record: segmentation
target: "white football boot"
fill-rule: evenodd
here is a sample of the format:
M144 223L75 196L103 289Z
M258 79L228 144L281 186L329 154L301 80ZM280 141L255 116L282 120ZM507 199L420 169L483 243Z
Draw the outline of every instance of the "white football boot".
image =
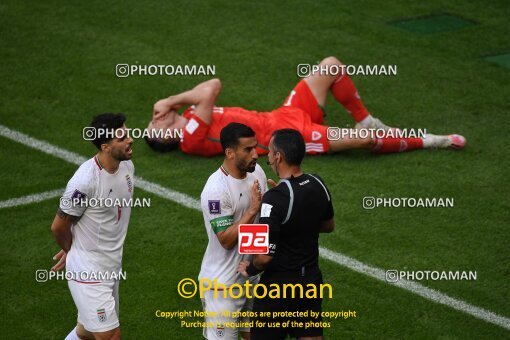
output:
M464 148L466 144L466 139L462 136L457 134L447 135L440 135L426 134L424 138L424 147L428 148L441 149L452 149L459 150Z

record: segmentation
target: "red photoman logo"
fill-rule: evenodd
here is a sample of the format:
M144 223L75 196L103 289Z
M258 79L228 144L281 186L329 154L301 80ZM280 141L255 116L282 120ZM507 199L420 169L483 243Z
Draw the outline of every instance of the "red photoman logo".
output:
M238 230L238 250L240 254L269 254L269 228L268 224L240 224Z

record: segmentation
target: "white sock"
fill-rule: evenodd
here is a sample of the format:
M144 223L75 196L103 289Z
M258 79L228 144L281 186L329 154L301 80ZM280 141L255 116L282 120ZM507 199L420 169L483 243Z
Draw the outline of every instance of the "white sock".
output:
M449 143L448 136L442 135L425 134L423 138L422 137L423 144L423 148L445 148L449 146Z
M433 139L431 135L429 134L425 134L422 138L423 144L423 148L430 148L432 144L432 139Z
M80 340L80 339L77 334L76 331L76 327L66 336L65 340Z
M369 128L371 125L373 121L373 117L369 114L368 116L358 123L359 124L364 128Z

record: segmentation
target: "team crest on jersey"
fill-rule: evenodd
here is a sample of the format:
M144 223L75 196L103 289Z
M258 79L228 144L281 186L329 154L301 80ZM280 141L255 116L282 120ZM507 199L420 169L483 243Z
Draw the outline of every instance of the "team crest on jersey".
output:
M128 187L128 190L131 194L132 190L132 182L129 174L126 174L125 178L126 178L127 183Z
M98 320L101 322L105 322L107 319L104 307L103 309L97 309Z
M225 335L225 329L223 324L218 324L216 328L216 332L217 336L221 338L222 337Z
M221 214L221 211L220 200L209 200L208 203L209 210L210 214Z

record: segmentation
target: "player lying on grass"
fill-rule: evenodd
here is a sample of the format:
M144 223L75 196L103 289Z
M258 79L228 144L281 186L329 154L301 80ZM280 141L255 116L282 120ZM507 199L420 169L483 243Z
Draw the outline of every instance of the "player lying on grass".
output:
M328 92L331 92L335 99L344 106L356 122L356 128L377 129L387 130L391 129L369 113L362 102L353 83L347 74L332 76L316 72L299 82L287 98L282 106L270 112L251 111L237 107L215 107L216 100L221 90L221 84L218 78L201 83L192 89L156 102L153 109L153 116L148 125L149 130L184 129L182 139L178 138L175 133L167 138L156 138L146 139L150 147L158 151L169 151L179 147L184 153L207 156L223 154L219 138L221 129L229 123L238 122L249 126L255 131L259 143L256 151L261 154L268 153L268 145L273 131L286 128L296 129L302 134L306 144L306 153L317 154L363 148L379 153L399 152L416 149L433 148L449 148L462 149L466 143L465 138L459 135L440 136L428 134L421 138L378 138L354 136L345 136L337 140L328 140L327 126L323 125L324 121L324 112L322 108L325 104ZM326 67L333 65L343 65L334 57L328 57L320 63ZM190 106L180 116L177 110L186 106Z

